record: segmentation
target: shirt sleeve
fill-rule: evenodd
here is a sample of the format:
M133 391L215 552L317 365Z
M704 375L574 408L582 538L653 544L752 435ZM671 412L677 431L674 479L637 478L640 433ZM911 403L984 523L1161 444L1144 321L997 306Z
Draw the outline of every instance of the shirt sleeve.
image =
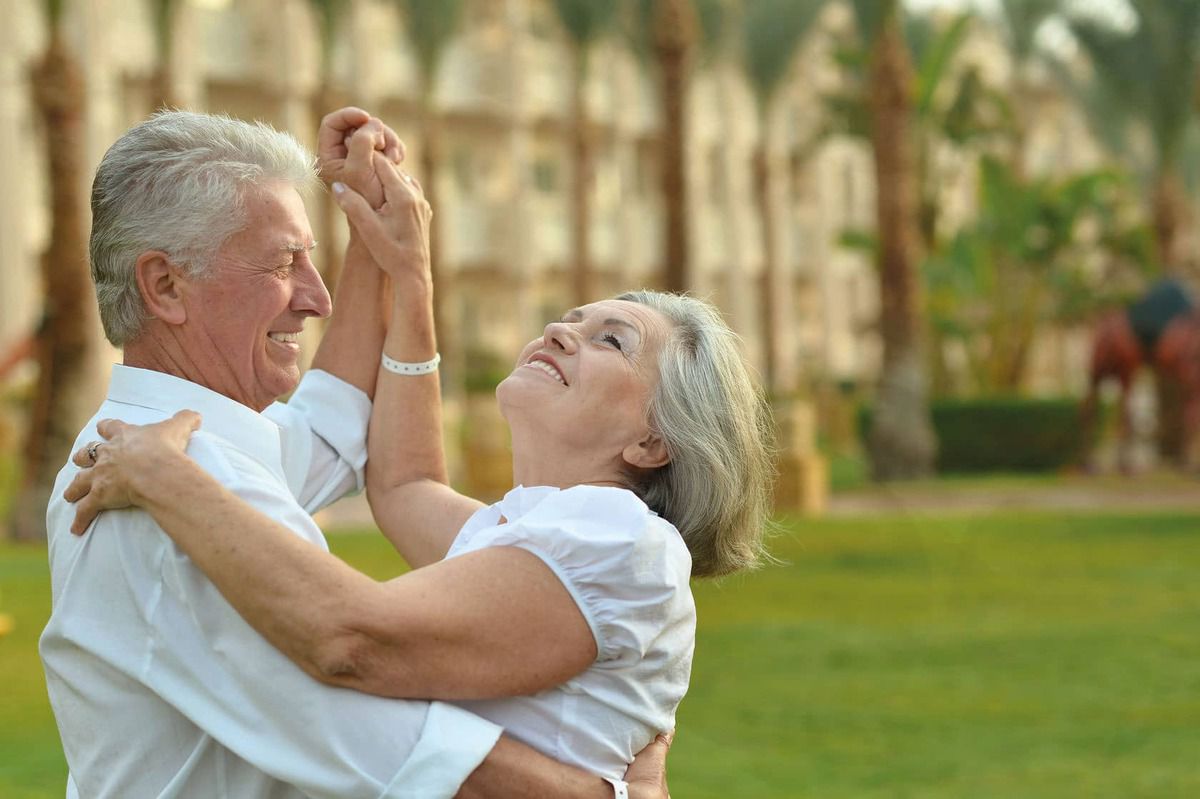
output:
M536 555L553 571L576 602L597 643L597 662L634 663L641 660L671 620L666 616L675 603L669 601L679 590L688 590L691 558L673 526L649 513L633 495L615 500L614 491L595 491L583 485L549 497L528 514L515 521L478 531L461 552L493 546L514 546Z
M452 706L381 698L319 683L301 670L252 629L146 513L132 510L102 513L86 540L89 546L115 549L102 560L119 565L113 571L135 571L151 576L123 580L109 572L105 583L85 592L125 606L114 624L95 624L83 611L72 615L67 637L142 683L215 740L254 767L318 799L394 797L450 797L485 758L501 734L501 728ZM296 506L221 462L198 433L188 452L241 498L287 525Z
M372 404L364 392L323 370L308 370L288 403L274 403L263 413L280 427L283 463L289 487L304 509L312 514L349 493L362 490L367 453L366 444L367 430Z

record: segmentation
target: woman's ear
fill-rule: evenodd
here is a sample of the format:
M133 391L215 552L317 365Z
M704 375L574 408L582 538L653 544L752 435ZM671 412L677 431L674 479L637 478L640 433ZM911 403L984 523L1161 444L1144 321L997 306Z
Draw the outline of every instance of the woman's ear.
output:
M652 469L662 467L671 461L665 442L661 437L649 431L643 439L627 446L623 452L623 458L628 465L640 469Z
M182 284L183 276L177 266L170 261L168 256L165 252L151 250L141 253L135 264L135 273L139 291L148 314L152 317L168 324L177 325L183 324L187 319L187 312L183 300Z

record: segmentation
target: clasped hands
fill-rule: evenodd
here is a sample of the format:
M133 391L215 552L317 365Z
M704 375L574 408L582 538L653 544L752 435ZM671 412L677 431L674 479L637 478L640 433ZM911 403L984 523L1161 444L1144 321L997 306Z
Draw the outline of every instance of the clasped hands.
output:
M432 211L419 181L401 169L405 151L404 145L390 128L361 109L350 107L329 114L322 120L318 141L321 176L330 183L334 199L346 215L352 230L365 245L376 265L395 279L403 275L416 276L428 287L431 283L429 242Z

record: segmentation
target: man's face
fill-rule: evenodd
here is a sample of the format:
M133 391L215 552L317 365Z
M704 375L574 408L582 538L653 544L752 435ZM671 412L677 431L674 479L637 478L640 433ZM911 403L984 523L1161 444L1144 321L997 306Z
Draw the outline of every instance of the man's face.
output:
M310 257L314 242L301 197L290 184L270 181L251 190L245 199L246 225L219 248L209 277L187 282L187 320L179 331L188 357L192 357L199 383L255 410L261 410L297 385L299 378L299 335L308 316L327 317L331 311L331 299Z

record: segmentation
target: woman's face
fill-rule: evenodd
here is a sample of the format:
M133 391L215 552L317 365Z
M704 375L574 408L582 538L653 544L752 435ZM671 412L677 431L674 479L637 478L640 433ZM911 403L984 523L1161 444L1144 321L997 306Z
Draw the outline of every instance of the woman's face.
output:
M561 320L547 325L542 336L530 342L521 352L514 370L496 389L500 406L516 437L527 431L535 437L546 436L551 443L568 446L602 457L619 456L632 466L651 467L665 463L665 447L659 463L637 463L637 445L650 435L646 408L658 381L658 356L671 331L671 322L659 312L647 306L626 301L607 300L568 311Z

